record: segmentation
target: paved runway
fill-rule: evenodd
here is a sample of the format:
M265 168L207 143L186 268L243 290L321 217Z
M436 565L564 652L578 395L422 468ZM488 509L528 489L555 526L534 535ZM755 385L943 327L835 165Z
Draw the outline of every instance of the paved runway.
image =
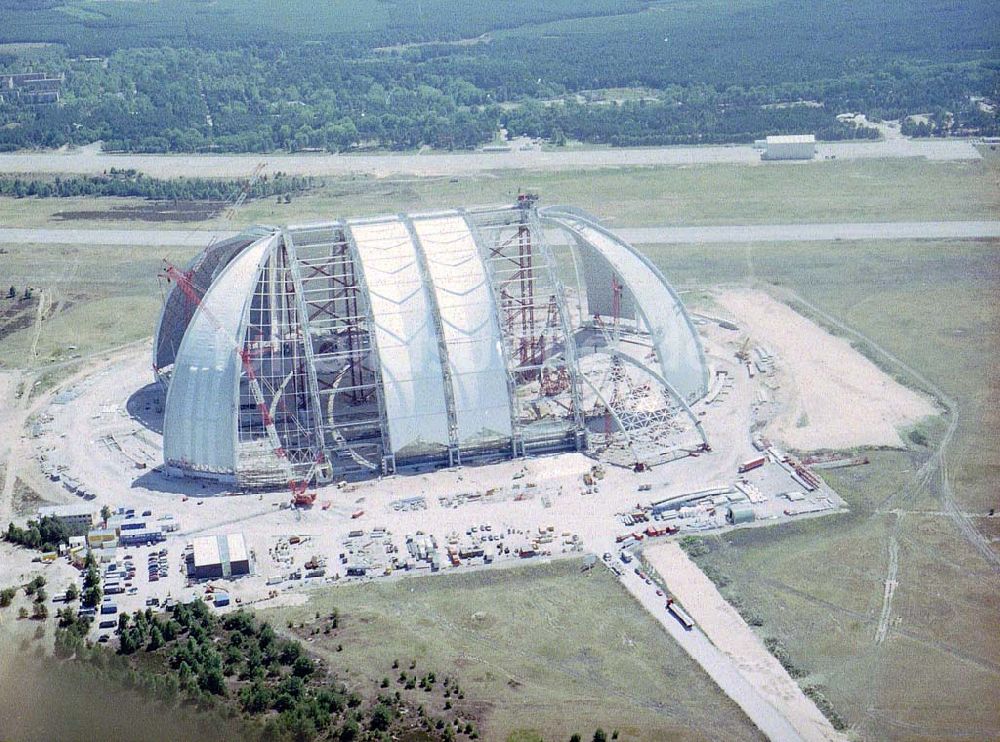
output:
M96 144L71 150L1 153L0 173L65 173L98 174L111 168L132 168L151 176L164 178L181 176L244 178L261 162L266 163L265 173L280 171L291 175L316 176L360 173L382 176L394 175L457 176L500 170L569 170L583 168L688 165L716 163L760 163L760 152L749 145L740 145L541 150L537 148L523 149L515 145L510 151L490 152L367 154L282 153L258 154L112 154L101 152ZM816 162L828 159L868 159L921 157L931 160L974 160L982 157L969 139L908 139L899 137L880 141L833 142L816 144Z

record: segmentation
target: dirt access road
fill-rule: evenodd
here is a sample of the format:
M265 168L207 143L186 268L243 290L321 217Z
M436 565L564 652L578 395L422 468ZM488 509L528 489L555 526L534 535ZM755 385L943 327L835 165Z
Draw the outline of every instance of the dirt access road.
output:
M721 655L733 665L758 698L775 709L775 714L794 729L795 738L810 741L846 740L845 736L838 733L782 666L767 650L734 608L728 604L712 583L687 556L676 542L668 542L645 550L643 554L664 581L666 587L679 601ZM760 727L772 739L778 738L770 730ZM730 693L738 703L738 697Z
M739 244L763 242L799 242L843 240L958 239L1000 238L1000 221L934 221L916 222L743 225L687 227L623 227L613 229L623 239L633 244ZM0 228L0 244L62 244L201 247L214 239L227 239L238 232L194 229L42 229Z
M72 150L15 152L0 154L0 173L65 173L98 174L113 167L136 169L150 176L165 178L184 176L194 177L245 178L261 161L266 163L265 173L280 171L290 175L315 176L361 173L383 177L391 175L456 176L499 170L560 170L609 167L686 165L720 163L760 163L760 152L748 145L717 146L541 150L537 148L522 149L516 146L504 152L364 154L258 154L202 155L111 154L102 152L96 144ZM818 143L816 158L857 159L922 157L932 160L959 160L982 159L970 140L961 139L931 140L892 139L878 142Z

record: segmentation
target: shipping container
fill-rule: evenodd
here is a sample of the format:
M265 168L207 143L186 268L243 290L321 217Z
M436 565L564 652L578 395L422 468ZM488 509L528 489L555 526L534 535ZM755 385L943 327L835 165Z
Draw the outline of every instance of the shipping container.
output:
M767 462L767 456L760 456L746 461L739 465L738 470L739 473L744 473L753 470L762 466Z

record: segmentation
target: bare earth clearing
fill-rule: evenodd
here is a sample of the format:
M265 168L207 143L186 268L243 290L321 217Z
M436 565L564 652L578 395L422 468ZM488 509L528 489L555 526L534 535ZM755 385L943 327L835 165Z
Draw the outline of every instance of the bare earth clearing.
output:
M928 398L901 385L853 348L846 340L833 336L790 308L761 291L741 289L718 293L717 302L745 324L754 340L776 354L786 403L765 428L766 435L795 450L845 449L863 446L903 447L898 430L939 412Z
M687 556L676 542L668 542L647 549L642 553L661 576L670 592L676 597L715 646L732 659L738 670L768 702L782 713L804 740L838 740L843 739L807 697L778 661L770 654L739 614L722 596L711 581Z

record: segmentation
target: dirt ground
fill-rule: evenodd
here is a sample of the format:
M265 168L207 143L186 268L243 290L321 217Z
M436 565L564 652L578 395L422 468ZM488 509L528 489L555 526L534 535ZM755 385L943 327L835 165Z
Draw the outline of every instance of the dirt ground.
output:
M763 345L777 357L776 367L779 386L776 397L781 401L779 412L766 424L765 435L787 447L797 450L846 449L864 446L904 447L899 430L939 413L930 399L898 383L852 347L846 340L833 336L811 321L762 291L735 289L718 292L716 299L750 334L755 344Z
M644 556L663 578L667 587L716 647L732 659L740 672L794 727L804 740L843 740L844 736L837 733L781 665L767 650L732 606L728 604L710 580L687 556L675 541L645 549Z
M58 222L87 221L91 220L102 221L184 222L198 222L217 217L226 205L223 201L148 201L137 205L112 206L105 209L57 211L53 215L53 219Z

